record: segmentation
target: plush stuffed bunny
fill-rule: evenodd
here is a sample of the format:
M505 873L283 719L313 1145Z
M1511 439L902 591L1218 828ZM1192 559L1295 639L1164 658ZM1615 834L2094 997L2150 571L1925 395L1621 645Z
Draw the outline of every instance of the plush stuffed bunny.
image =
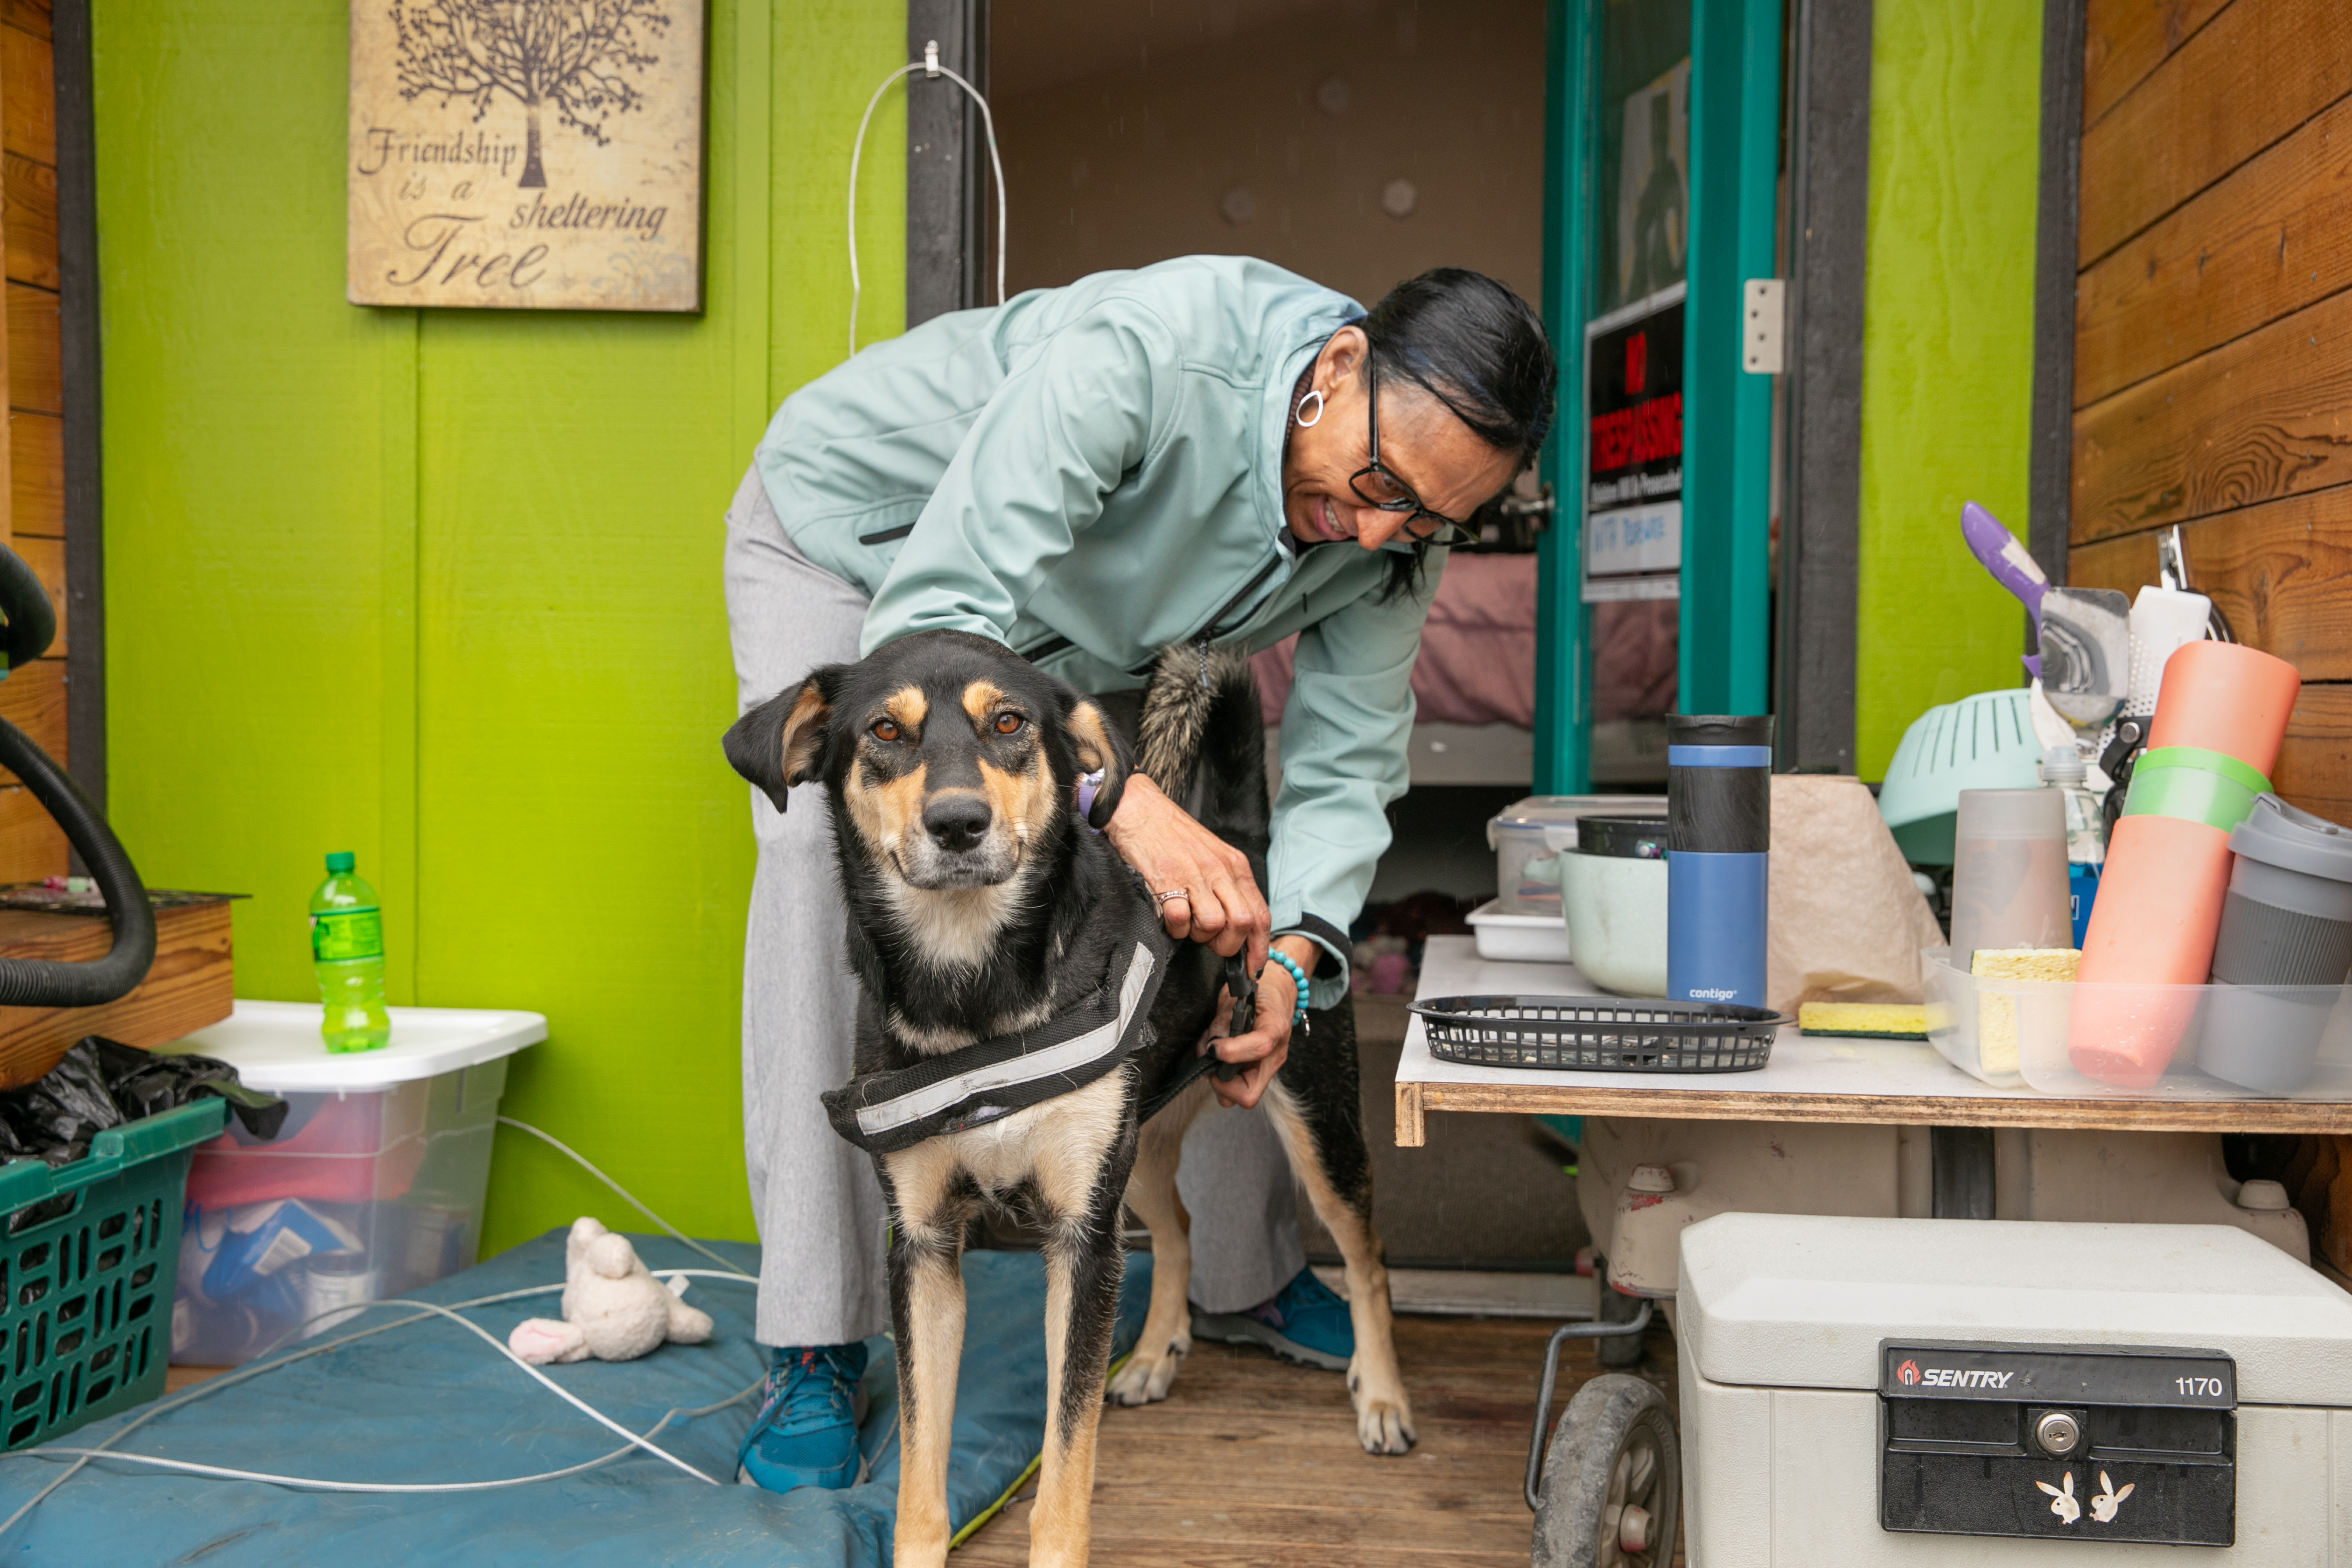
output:
M508 1345L523 1361L536 1364L575 1362L592 1356L611 1362L642 1357L666 1342L699 1344L711 1337L712 1319L679 1300L688 1283L682 1275L667 1284L652 1276L625 1237L612 1232L592 1216L576 1219L566 1243L567 1283L562 1297L562 1320L530 1319L516 1326Z

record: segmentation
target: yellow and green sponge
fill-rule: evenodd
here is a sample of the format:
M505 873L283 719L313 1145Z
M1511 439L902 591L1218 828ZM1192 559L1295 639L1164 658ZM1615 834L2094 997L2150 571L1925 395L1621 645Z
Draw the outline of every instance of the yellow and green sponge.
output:
M1809 1036L1865 1037L1924 1041L1928 1038L1925 1005L1919 1005L1869 1003L1810 1002L1799 1005L1800 1032Z

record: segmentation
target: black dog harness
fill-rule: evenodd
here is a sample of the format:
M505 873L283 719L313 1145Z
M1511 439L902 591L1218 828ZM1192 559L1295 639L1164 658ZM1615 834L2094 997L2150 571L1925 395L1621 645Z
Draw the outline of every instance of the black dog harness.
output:
M975 1127L1084 1086L1112 1071L1143 1044L1143 1026L1164 979L1174 947L1149 902L1139 895L1125 901L1128 928L1116 946L1102 984L1075 1006L1030 1029L986 1039L897 1070L857 1074L844 1088L821 1096L831 1123L842 1138L875 1154L900 1151L934 1136ZM1147 1100L1141 1116L1147 1119L1179 1090L1220 1062L1212 1054L1194 1058Z

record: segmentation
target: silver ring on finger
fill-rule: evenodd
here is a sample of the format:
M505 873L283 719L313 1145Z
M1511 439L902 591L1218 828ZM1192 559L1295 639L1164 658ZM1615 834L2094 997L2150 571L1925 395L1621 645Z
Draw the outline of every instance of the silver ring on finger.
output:
M1156 904L1163 906L1171 901L1181 900L1190 901L1189 890L1181 886L1153 894Z

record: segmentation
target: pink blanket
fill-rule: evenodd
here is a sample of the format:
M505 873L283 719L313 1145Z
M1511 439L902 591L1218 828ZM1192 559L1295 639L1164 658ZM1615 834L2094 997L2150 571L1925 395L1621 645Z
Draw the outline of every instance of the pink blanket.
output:
M1505 723L1532 729L1536 657L1536 557L1532 554L1456 554L1449 560L1425 626L1412 680L1419 721L1467 724ZM1287 639L1253 659L1267 726L1277 725L1291 682L1295 639Z

